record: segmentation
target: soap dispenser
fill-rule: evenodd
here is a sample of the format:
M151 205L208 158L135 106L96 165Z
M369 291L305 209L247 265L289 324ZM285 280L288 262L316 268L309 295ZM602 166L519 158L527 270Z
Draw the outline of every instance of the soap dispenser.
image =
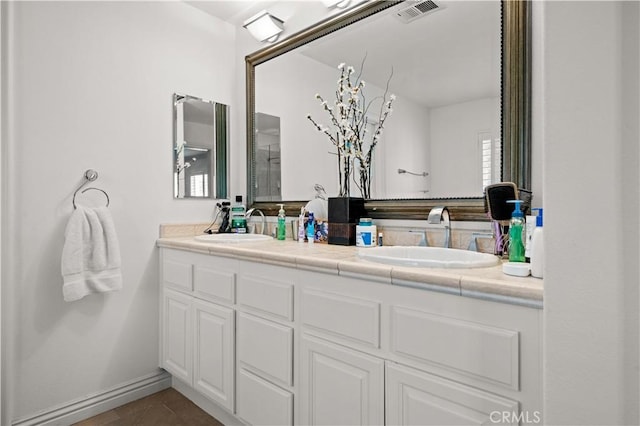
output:
M543 278L544 243L543 242L543 208L535 208L531 210L538 211L536 218L536 227L533 233L531 244L531 276L539 278Z
M286 214L284 208L284 204L279 204L280 208L278 213L277 222L277 240L285 240L286 238L286 223L285 225L286 218Z
M525 262L525 250L523 242L523 232L525 224L524 216L521 209L522 200L510 200L506 202L515 204L509 224L509 262Z

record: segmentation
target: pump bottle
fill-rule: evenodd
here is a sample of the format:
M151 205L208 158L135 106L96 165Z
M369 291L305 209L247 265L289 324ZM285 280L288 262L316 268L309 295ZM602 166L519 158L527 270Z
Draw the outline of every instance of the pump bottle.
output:
M285 240L286 238L286 225L285 223L286 219L286 215L283 204L279 204L280 208L278 213L277 222L277 240Z
M523 242L523 232L525 224L524 216L521 210L522 200L510 200L506 202L515 204L514 210L509 224L509 262L525 262L525 250Z

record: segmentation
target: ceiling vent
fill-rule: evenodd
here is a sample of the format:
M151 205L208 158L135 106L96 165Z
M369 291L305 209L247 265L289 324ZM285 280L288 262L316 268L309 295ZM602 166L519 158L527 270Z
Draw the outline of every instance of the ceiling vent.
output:
M408 6L403 5L400 9L395 12L394 16L402 22L405 23L409 23L417 19L442 9L443 8L431 0L426 0L422 1L414 1L406 2L412 5Z

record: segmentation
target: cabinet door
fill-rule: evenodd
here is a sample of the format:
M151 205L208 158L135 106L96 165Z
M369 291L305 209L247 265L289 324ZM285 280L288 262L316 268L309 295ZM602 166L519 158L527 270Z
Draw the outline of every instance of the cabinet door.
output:
M379 425L384 423L384 360L337 345L304 334L301 341L301 380L300 384L301 400L300 406L301 414L301 423L313 425Z
M196 300L193 305L194 329L194 389L233 412L234 385L233 387L234 355L233 335L234 331L234 315L233 310L212 303Z
M509 424L513 420L518 425L519 407L518 402L511 400L405 366L386 361L386 424L391 425L472 425Z
M163 298L163 334L162 367L164 368L174 376L189 384L192 382L192 332L191 309L192 298L190 296L165 288Z

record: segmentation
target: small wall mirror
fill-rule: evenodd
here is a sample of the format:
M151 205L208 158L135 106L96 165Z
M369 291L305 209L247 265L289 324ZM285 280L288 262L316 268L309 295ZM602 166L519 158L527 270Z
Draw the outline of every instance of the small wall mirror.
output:
M193 96L175 93L173 98L174 135L173 140L173 177L174 197L180 199L197 199L226 198L228 191L228 151L229 107L223 104Z

